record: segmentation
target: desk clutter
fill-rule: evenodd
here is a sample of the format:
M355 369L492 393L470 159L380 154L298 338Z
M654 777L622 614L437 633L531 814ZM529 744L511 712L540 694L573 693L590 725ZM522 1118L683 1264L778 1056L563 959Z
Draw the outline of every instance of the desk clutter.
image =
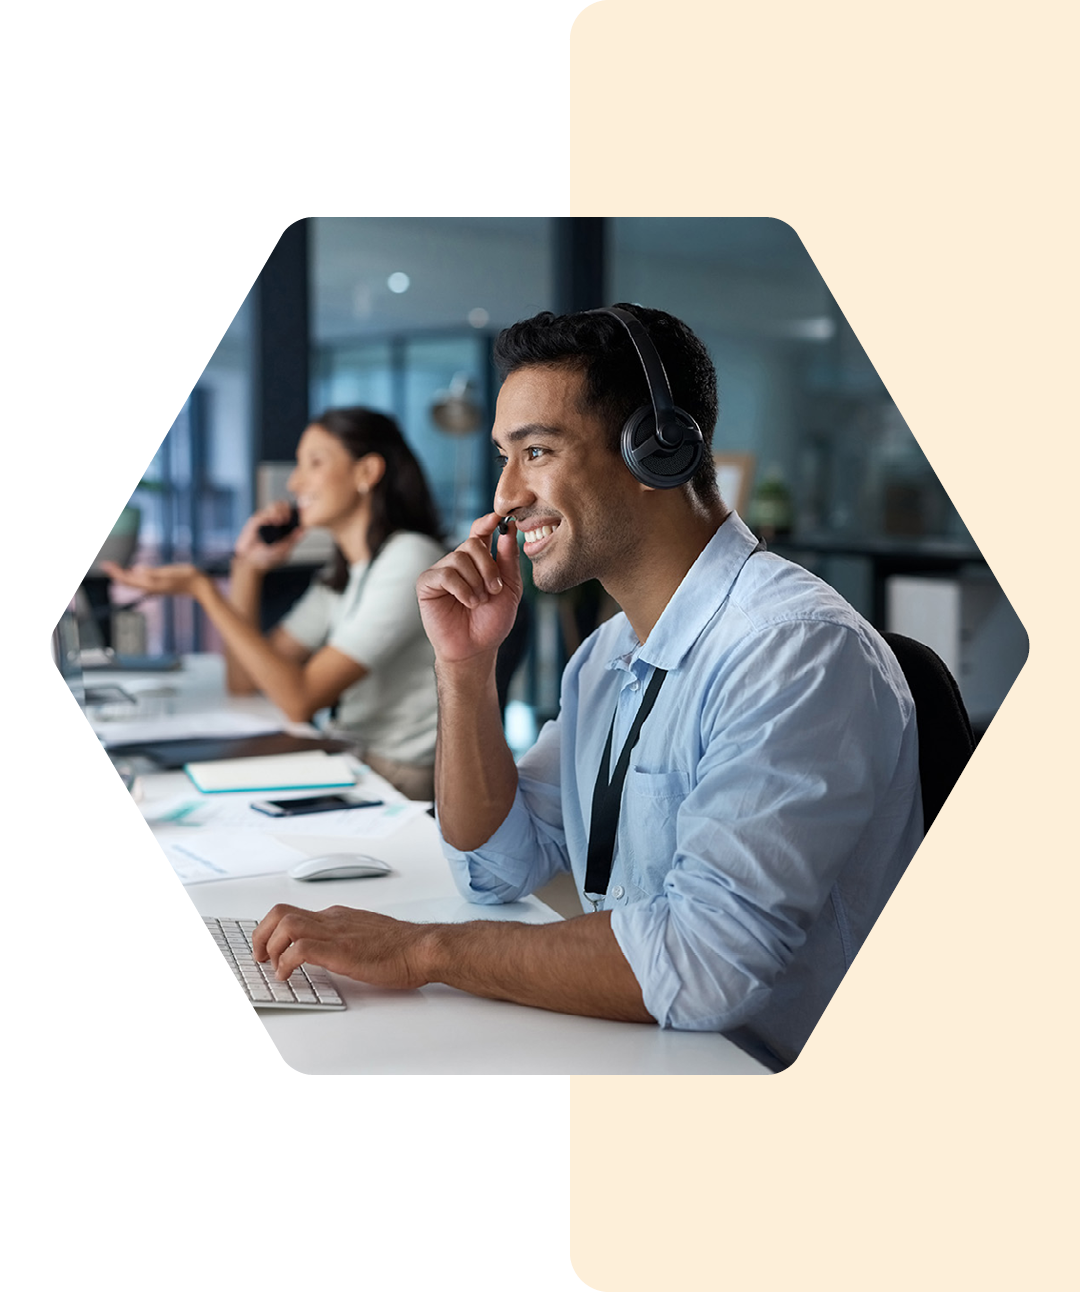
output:
M428 809L428 804L409 800L352 754L311 749L298 752L185 764L186 782L176 772L137 777L132 788L135 800L178 877L185 885L287 872L310 855L313 841L321 852L356 851L356 841L369 842L388 837ZM309 800L311 791L335 790L317 810L294 815L267 815L267 794L274 794L274 805Z
M154 676L103 674L92 689L79 687L81 707L180 880L186 885L285 873L316 853L356 852L356 842L384 839L427 810L430 805L409 800L356 757L350 742L323 736L313 727L283 731L282 716L264 701L231 708L223 695L222 662L216 657L192 657L169 683ZM341 804L320 804L301 815L266 815L266 796L287 804L314 792L340 791Z
M139 802L140 809L181 881L187 885L217 880L286 872L310 854L311 840L339 842L355 853L357 840L367 843L390 836L427 810L429 804L409 800L355 759L316 753L315 758L339 760L349 779L335 782L369 802L371 806L344 807L292 816L269 816L252 805L262 802L269 786L203 793L194 787ZM251 780L248 763L267 760L240 760L246 765L238 772L225 762L219 764L221 779ZM280 802L303 797L306 791L279 794Z

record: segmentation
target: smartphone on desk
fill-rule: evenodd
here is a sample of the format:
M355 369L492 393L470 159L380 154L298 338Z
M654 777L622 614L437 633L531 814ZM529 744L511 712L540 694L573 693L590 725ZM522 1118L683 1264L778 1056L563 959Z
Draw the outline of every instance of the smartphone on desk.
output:
M250 806L257 811L273 817L284 817L329 811L382 806L383 800L358 799L339 794L325 794L292 799L254 801Z

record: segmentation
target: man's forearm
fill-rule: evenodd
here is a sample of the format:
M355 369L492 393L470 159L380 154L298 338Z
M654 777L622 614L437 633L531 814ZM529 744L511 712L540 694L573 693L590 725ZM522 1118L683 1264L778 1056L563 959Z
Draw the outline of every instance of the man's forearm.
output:
M436 758L436 795L441 833L450 845L463 851L475 849L488 840L509 813L517 789L517 770L505 740L496 694L494 656L481 664L471 662L465 666L437 665L439 712Z
M638 983L611 930L610 912L599 912L552 924L529 925L513 922L485 921L432 926L424 940L421 956L422 974L427 981L441 982L476 995L568 1013L624 1021L654 1022L646 1009Z
M460 924L420 924L404 922L382 914L338 906L317 912L278 904L259 923L251 940L256 960L272 960L279 980L285 980L303 962L377 986L411 990L438 981L482 997L505 1000L560 1012L625 1021L654 1021L645 1007L641 989L612 931L610 913L602 912L542 925L483 920Z

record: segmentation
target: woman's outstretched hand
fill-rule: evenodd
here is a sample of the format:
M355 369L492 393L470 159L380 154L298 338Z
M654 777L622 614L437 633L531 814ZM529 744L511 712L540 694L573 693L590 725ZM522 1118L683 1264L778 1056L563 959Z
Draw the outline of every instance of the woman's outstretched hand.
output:
M148 594L177 595L197 595L200 582L209 577L192 564L177 564L154 567L139 565L126 569L113 562L102 562L101 567L116 583L139 590Z

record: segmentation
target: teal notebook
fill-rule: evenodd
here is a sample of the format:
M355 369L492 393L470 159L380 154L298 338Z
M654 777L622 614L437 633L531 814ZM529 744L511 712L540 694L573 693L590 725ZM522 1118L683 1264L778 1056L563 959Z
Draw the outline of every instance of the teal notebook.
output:
M349 762L342 754L332 754L322 750L313 750L293 753L189 763L184 765L184 770L197 788L204 793L239 792L274 792L307 789L334 789L354 786L356 777Z

